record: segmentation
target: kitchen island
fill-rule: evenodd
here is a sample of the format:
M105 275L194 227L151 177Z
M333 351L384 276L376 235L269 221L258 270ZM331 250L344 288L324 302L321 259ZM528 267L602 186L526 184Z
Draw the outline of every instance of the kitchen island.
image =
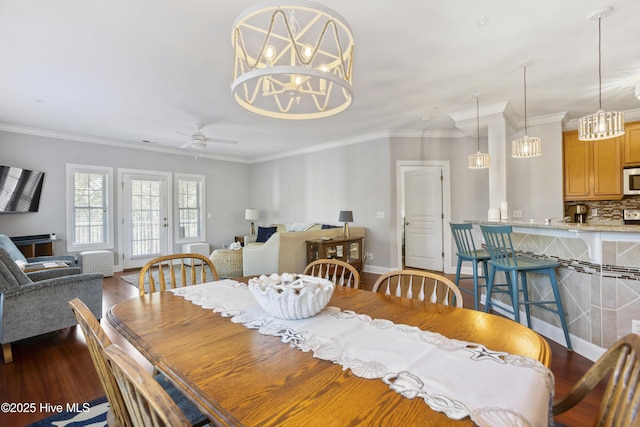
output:
M640 320L640 226L611 221L593 222L582 224L556 222L544 223L511 221L505 222L492 222L480 220L466 220L476 226L480 235L479 224L490 225L511 225L513 230L512 238L514 247L519 251L536 256L551 258L560 262L562 266L556 271L570 332L577 352L592 358L598 357L598 350L609 347L620 338L632 331L633 320ZM532 306L533 327L542 334L560 343L564 342L558 316ZM545 275L528 274L532 299L543 299L552 291ZM511 306L507 295L497 297L493 299L500 304Z

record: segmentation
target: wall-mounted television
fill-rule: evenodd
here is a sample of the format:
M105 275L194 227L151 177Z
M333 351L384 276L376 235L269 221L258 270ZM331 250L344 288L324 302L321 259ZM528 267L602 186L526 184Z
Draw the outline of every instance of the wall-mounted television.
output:
M0 165L0 213L15 213L36 212L38 211L44 178L44 173L15 167Z

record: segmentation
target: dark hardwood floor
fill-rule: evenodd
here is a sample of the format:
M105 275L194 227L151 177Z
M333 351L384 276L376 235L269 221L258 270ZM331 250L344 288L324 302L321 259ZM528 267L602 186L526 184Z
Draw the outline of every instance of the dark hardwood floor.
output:
M104 395L84 341L81 330L77 326L14 343L13 348L14 362L9 364L0 363L0 402L36 404L35 412L11 413L0 412L0 426L23 426L47 417L52 413L42 406L48 404L64 406L69 403L84 403ZM568 351L562 346L550 341L552 352L552 368L556 383L556 396L564 395L577 380L592 364L589 360L577 354ZM591 425L597 411L604 388L602 383L599 388L573 410L556 419L566 425L578 427ZM120 273L104 280L104 294L103 307L104 311L120 301L137 296L137 289L120 280ZM124 347L151 371L151 365L130 345L114 331L103 316L101 323L113 341ZM371 290L378 275L364 272L362 288ZM473 307L471 299L465 293L465 307Z

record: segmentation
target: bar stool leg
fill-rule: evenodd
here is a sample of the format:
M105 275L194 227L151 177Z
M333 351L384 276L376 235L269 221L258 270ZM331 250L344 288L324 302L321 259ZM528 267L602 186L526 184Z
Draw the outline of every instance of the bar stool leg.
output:
M479 309L479 299L478 278L478 260L474 259L473 262L473 275L474 297L474 308L477 312Z
M568 350L572 350L572 347L568 331L568 327L566 321L561 297L560 296L559 290L555 274L555 269L551 268L549 270L549 274L553 291L558 312L564 333L565 338Z
M507 279L511 292L511 296L513 309L514 319L515 322L520 323L519 303L518 290L518 274L517 270L511 269L508 273L506 272Z
M528 289L528 284L527 280L526 271L520 271L521 278L523 295L523 300L524 304L527 323L527 327L531 328L531 320L530 309Z
M496 268L492 265L490 264L489 266L489 270L487 284L487 291L486 296L485 307L484 311L488 313L491 306L491 297Z

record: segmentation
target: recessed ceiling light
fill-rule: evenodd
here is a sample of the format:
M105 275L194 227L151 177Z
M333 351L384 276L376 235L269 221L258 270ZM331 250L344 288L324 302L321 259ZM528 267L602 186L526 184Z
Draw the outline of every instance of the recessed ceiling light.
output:
M489 24L489 21L487 17L482 17L476 21L476 23L479 27L483 27Z

